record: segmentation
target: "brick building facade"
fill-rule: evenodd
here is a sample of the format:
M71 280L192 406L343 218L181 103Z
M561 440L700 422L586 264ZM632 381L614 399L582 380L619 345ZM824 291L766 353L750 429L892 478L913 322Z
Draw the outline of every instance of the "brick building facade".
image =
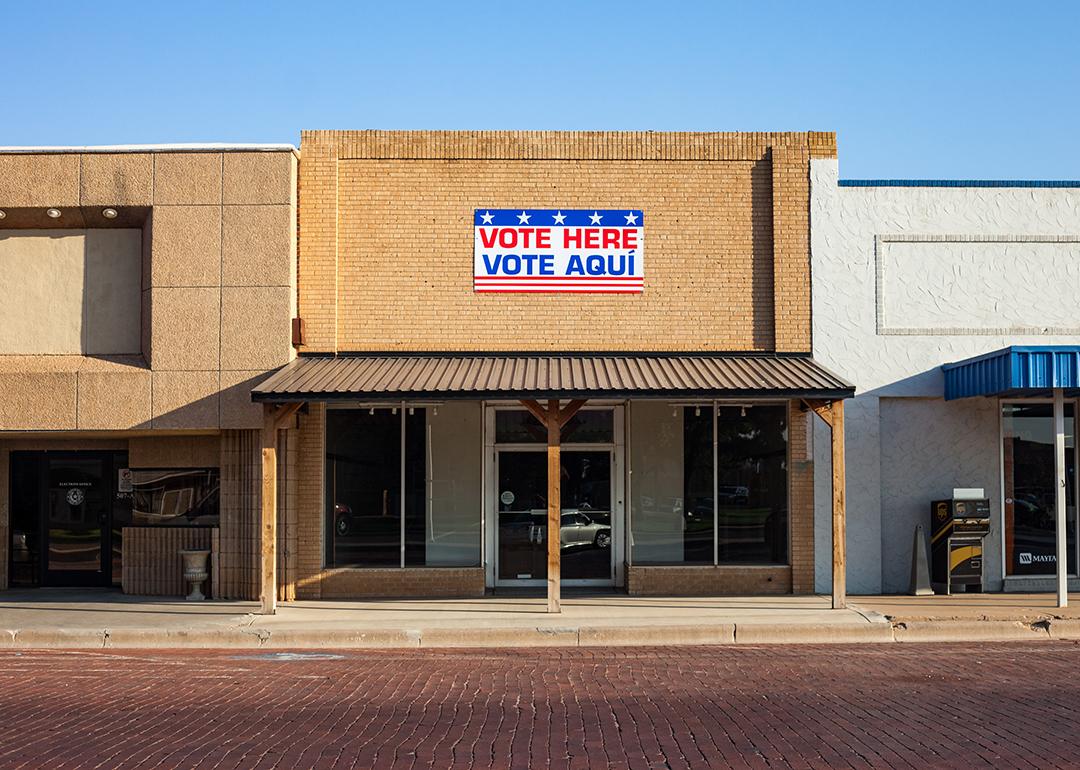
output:
M643 354L809 358L810 346L809 159L835 157L835 136L828 133L733 134L311 131L302 133L300 169L298 311L304 333L296 366L327 357L338 363L384 354L398 370L419 354L461 362L516 354L567 357L610 354L632 360ZM500 439L498 423L524 408L509 394L469 396L469 384L403 396L393 389L322 395L270 386L254 396L265 402L304 401L296 429L285 431L288 447L298 446L287 474L296 480L296 507L286 526L288 568L281 595L314 598L422 595L479 595L490 589L534 584L538 572L523 568L509 576L499 563L510 558L514 511L513 490L499 488L506 462L525 463L511 452L530 448ZM611 526L611 566L588 571L581 584L612 584L635 593L810 593L814 587L813 467L807 440L809 413L794 386L772 392L766 387L730 397L722 390L681 395L677 388L642 399L594 392L588 406L612 412L610 436L579 455L563 451L586 464L609 452L610 499L599 518ZM645 288L640 294L482 294L473 289L473 212L483 209L638 209L645 213ZM388 474L377 520L396 518L386 500L397 493L398 550L376 544L375 523L360 522L363 493L341 479L364 475L357 459L336 460L332 423L351 411L372 423L401 420L392 442L407 432L405 411L424 414L427 449L417 513L410 515L403 448L401 471ZM455 528L473 520L460 554L439 564L439 512L456 504L438 500L438 432L448 410L467 421L454 446L475 459L454 478L478 478L477 490L461 493L472 511L454 513ZM650 491L649 432L685 433L670 449L681 458L698 417L713 423L712 456L726 463L696 497L688 491L693 472L677 466L664 472L664 505ZM770 405L784 456L773 464L768 503L756 487L715 478L726 474L764 480L765 455L731 459L722 436ZM568 511L596 511L595 498L574 509L563 493L564 538ZM428 518L424 535L406 532L421 514ZM564 550L563 581L569 561L580 557ZM694 545L689 531L710 530Z

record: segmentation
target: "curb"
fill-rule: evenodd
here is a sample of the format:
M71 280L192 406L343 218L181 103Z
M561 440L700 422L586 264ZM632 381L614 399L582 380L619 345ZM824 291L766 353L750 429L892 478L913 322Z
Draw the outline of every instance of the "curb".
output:
M608 627L583 627L578 630L578 646L615 646L720 645L733 644L736 640L736 625L732 623L703 626L649 626L627 627L618 626Z
M735 630L735 643L740 644L839 644L864 643L882 643L895 641L891 624L881 622L853 625L816 625L798 626L763 623L751 623L737 624Z
M850 624L779 624L762 622L680 625L484 628L373 629L369 630L346 629L225 627L177 629L143 628L87 629L35 628L16 630L0 629L0 649L375 649L644 646L846 644L981 642L1080 640L1080 619L1057 619L1028 623L1020 621L902 621Z
M893 624L893 634L896 642L964 642L987 641L1032 641L1047 640L1051 638L1046 624L1042 623L1033 624L1017 621L900 621Z

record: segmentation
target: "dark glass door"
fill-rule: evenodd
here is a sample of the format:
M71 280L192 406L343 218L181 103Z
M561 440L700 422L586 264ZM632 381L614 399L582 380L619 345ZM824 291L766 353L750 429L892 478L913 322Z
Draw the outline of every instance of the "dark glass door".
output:
M122 567L122 529L131 524L131 482L121 483L121 471L128 480L126 451L16 451L11 453L9 466L12 537L9 571L12 586L76 586L120 584Z
M562 521L560 531L561 579L568 580L611 581L612 574L611 451L573 451L564 449L561 454L561 479ZM547 580L547 456L545 451L499 451L498 456L498 580L503 581L532 581Z
M1052 405L1043 403L1012 403L1003 405L1002 425L1003 441L1005 536L1006 567L1008 575L1054 575L1057 569L1056 502L1057 476L1055 464L1055 440ZM1076 506L1075 495L1076 469L1074 407L1071 401L1065 404L1066 468L1067 572L1076 574Z
M102 585L112 581L106 570L109 549L111 493L107 481L105 456L85 455L48 456L45 461L44 508L43 515L45 551L45 583L49 585Z

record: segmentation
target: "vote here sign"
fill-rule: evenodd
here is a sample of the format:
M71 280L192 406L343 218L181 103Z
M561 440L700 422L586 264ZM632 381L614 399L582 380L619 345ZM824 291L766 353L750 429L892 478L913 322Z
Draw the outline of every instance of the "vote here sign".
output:
M474 291L489 293L529 292L642 293L644 280L643 213L639 210L572 209L476 209L474 217Z

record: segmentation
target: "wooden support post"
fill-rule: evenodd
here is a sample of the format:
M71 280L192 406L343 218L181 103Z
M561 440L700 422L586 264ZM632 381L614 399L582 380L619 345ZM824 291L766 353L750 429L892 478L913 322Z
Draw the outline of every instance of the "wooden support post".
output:
M521 403L547 430L548 479L547 494L548 515L547 520L547 596L549 613L561 613L561 430L586 402L584 398L573 400L561 409L559 399L549 399L546 408L534 399L522 399Z
M548 402L546 414L547 431L548 481L547 499L548 507L547 588L547 607L549 613L561 613L561 432L559 400L553 399Z
M832 608L837 609L846 608L846 497L844 407L842 399L833 402L807 401L806 405L831 427L832 500Z
M277 595L277 446L278 432L296 412L300 407L299 402L282 406L266 405L264 409L264 423L261 433L261 494L260 517L261 575L260 587L261 614L272 615L276 613Z
M846 483L844 409L843 401L834 401L832 405L831 443L832 455L832 490L833 494L832 517L832 607L837 610L846 607Z
M274 408L267 406L265 414L262 435L261 463L262 467L262 485L260 521L261 559L261 584L260 588L261 614L272 615L276 613L277 595L277 433Z

